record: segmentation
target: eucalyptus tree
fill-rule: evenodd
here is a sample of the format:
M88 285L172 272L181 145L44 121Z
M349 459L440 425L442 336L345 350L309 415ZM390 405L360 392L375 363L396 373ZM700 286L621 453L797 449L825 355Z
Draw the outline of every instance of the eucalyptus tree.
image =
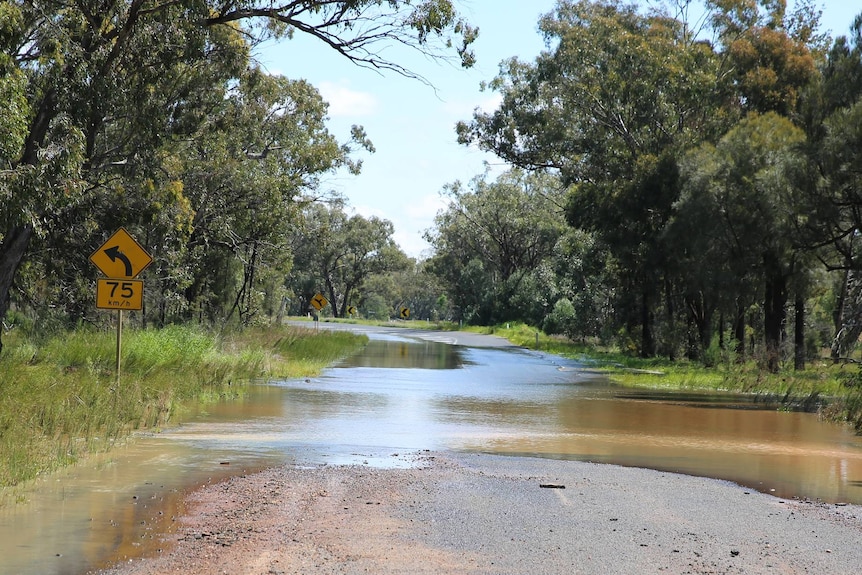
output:
M669 2L652 11L614 0L586 1L559 0L555 10L539 21L548 46L532 64L508 59L489 86L501 93L501 105L492 113L475 112L472 121L458 124L459 141L479 146L524 169L555 169L570 190L567 218L570 225L590 232L609 254L606 269L617 272L616 317L630 335L639 335L638 351L643 355L675 352L679 338L678 315L697 325L701 347L709 343L714 313L725 304L707 269L698 267L705 274L697 277L680 263L693 258L693 247L678 233L683 227L676 206L682 192L678 163L687 151L705 142L715 144L749 113L779 112L801 123L800 96L816 73L815 56L823 47L823 37L817 34L818 14L810 2L800 2L790 14L784 1L722 0L705 2L705 28L695 31L684 18L684 11L671 12L689 3ZM715 252L714 245L697 248ZM688 206L690 217L697 213Z
M526 318L539 321L555 302L538 302L539 294L534 291L543 262L552 254L555 245L565 229L562 204L564 192L557 178L540 172L529 173L513 168L489 182L486 175L478 176L471 184L472 189L466 192L459 183L448 186L449 206L435 217L435 227L425 235L436 253L428 262L429 269L443 280L462 319L487 323ZM537 305L542 309L530 311Z
M579 229L569 228L559 239L548 262L555 277L554 291L549 299L553 306L551 313L547 315L542 325L546 333L563 333L573 339L593 338L605 343L612 343L614 335L614 302L618 300L620 287L616 280L618 276L612 260L601 243L597 241L595 235Z
M741 217L734 225L734 242L718 243L726 253L717 254L714 246L702 245L691 252L711 261L722 260L722 264L710 269L698 264L682 269L700 271L689 275L688 285L700 285L698 294L714 293L718 287L726 294L711 298L714 306L729 293L736 296L735 329L738 345L744 344L744 309L757 301L763 310L763 327L768 367L775 371L784 334L788 289L794 293L796 347L795 364L798 369L804 366L805 303L811 243L800 233L800 222L807 217L802 189L810 186L812 167L800 150L805 144L805 137L785 126L772 114L778 114L804 128L807 121L805 95L817 78L817 60L827 47L827 36L819 32L819 12L810 1L796 2L793 12L788 12L785 1L721 0L706 3L719 50L735 93L734 101L746 116L723 137L718 147L727 151L732 145L742 150L732 163L739 172L760 178L754 186L743 178L732 183L724 176L719 177L721 186L736 188L737 201L745 196L742 212L757 207L764 221L746 220L752 212L736 214ZM717 221L726 227L732 218L723 204L720 220L703 221L706 230L715 230ZM702 343L708 345L709 314L697 317ZM756 237L765 230L773 235L750 244L744 237L753 233ZM773 173L772 185L782 189L771 189L762 174ZM770 202L783 202L780 215L773 206L762 208ZM763 195L754 205L747 189L756 189L754 196ZM754 124L764 133L748 133ZM763 244L754 252L749 248L758 241ZM711 290L702 280L711 277ZM753 296L753 290L759 290L762 296ZM747 221L753 231L740 224ZM721 304L725 311L728 305L726 301Z
M114 223L125 215L128 196L122 172L139 172L150 154L158 120L164 120L167 108L161 87L154 89L160 73L169 78L176 69L162 66L166 57L177 63L187 63L189 56L202 48L203 37L178 38L170 29L163 31L160 45L148 46L157 31L151 27L124 30L121 41L114 20L126 7L105 5L102 13L93 5L68 6L57 3L4 3L4 53L9 55L24 78L29 110L24 140L8 163L12 175L43 173L34 183L15 177L8 179L10 202L6 203L0 248L0 266L4 271L0 284L0 315L4 314L9 301L9 289L13 281L22 294L47 283L41 294L47 305L59 304L80 318L85 306L79 290L68 289L81 274L90 275L85 258L93 248L84 243L101 222ZM59 157L58 152L75 161L66 172L74 170L78 185L70 185L68 175L44 173L49 156ZM18 273L28 247L32 247L26 271L30 277ZM63 298L48 290L63 285ZM34 282L39 276L52 278L51 282Z
M726 64L723 69L732 81L739 105L744 112L774 112L797 120L801 95L816 73L815 55L827 48L828 36L819 31L820 13L813 0L794 1L794 10L788 13L786 0L707 0L705 4L711 24L716 35L715 42Z
M862 204L860 200L862 160L862 52L862 13L850 27L850 37L838 37L829 50L821 67L820 81L812 84L807 94L805 124L809 139L808 152L818 168L809 173L807 205L808 216L802 229L811 245L824 247L819 253L828 269L840 274L833 306L833 328L832 355L836 359L847 355L856 344L862 328L862 266L859 232L862 227Z
M0 7L0 40L3 50L3 89L14 105L6 121L10 131L3 135L3 200L0 211L0 317L6 317L12 287L34 238L93 238L102 224L138 224L120 216L135 215L140 204L157 213L162 199L174 197L177 216L187 219L180 185L155 186L160 198L140 199L139 184L156 178L163 167L159 150L165 142L194 135L224 92L246 69L251 48L262 40L288 38L297 32L312 35L357 64L416 77L420 75L387 58L382 47L399 43L436 57L456 56L465 67L474 63L470 47L478 32L462 19L450 0L388 1L371 0L288 2L281 4L251 0L229 0L225 2L80 1L72 2L25 0ZM108 205L113 210L98 223L89 214ZM63 267L86 270L85 255Z
M719 204L717 190L721 176L720 171L726 168L718 161L715 145L705 143L686 153L679 161L681 184L680 195L674 204L672 214L666 228L664 238L668 244L682 247L675 251L671 264L674 277L678 278L683 301L697 339L688 338L687 352L693 359L702 358L711 345L716 330L723 338L725 319L729 319L732 325L737 352L741 358L745 350L745 327L749 308L757 299L757 286L749 260L738 256L735 243L729 242L723 208ZM715 312L719 314L717 330L715 324Z
M228 290L234 300L226 310L216 305L213 311L228 316L237 313L244 324L253 318L264 292L255 285L260 273L268 269L279 269L282 277L289 271L290 251L287 235L291 222L299 217L304 197L317 192L320 175L344 166L357 173L360 165L350 157L354 146L371 147L360 128L355 128L352 143L342 144L325 128L327 105L315 88L305 81L267 75L252 67L241 75L237 84L228 90L221 105L211 112L194 138L174 145L175 158L181 161L181 178L187 183L184 192L193 209L192 232L188 245L189 252L200 257L193 269L193 283L186 291L187 300L200 303L216 261L236 260L241 270ZM226 290L224 285L212 295Z
M844 356L856 344L859 334L857 326L862 325L862 298L859 285L862 278L862 258L860 249L862 224L862 203L860 196L862 189L862 98L853 105L836 111L825 122L825 135L818 150L818 158L823 177L819 183L814 225L827 232L826 239L833 249L830 255L824 258L830 268L841 271L845 277L839 290L834 313L835 337L832 357Z
M359 313L367 317L379 319L399 316L400 309L406 306L410 311L410 317L414 319L427 319L435 321L451 319L445 287L437 276L429 272L425 261L411 261L407 267L398 271L371 275L362 284L357 302Z
M330 206L315 202L304 210L304 216L292 232L290 239L294 247L294 265L288 281L306 307L316 292L321 292L327 297L334 316L343 317L347 315L347 309L361 297L359 291L365 281L374 275L398 272L409 267L410 261L397 245L392 237L394 230L391 222L374 216L367 218L360 215L348 215L338 203Z
M565 185L572 187L567 218L571 225L593 232L617 261L623 288L618 293L628 299L624 322L632 332L640 326L642 354L651 355L655 352L654 315L666 274L661 233L676 194L673 161L676 153L702 138L720 134L731 120L725 110L731 98L730 86L721 74L721 60L709 44L698 40L687 25L664 12L642 13L636 6L613 0L596 2L560 0L554 11L541 19L539 26L548 47L532 64L513 59L503 62L500 75L489 84L503 96L499 108L491 113L476 112L471 122L458 125L459 141L473 143L520 167L556 169Z
M682 222L692 210L699 213L697 221L707 226L700 231L707 236L706 249L694 253L695 258L702 258L704 267L717 269L721 273L731 273L735 282L719 281L718 285L730 288L743 301L750 286L756 286L763 295L763 324L766 352L766 365L772 371L778 370L789 294L793 285L806 271L805 246L799 241L798 224L805 215L795 179L797 166L808 164L802 148L806 135L788 119L772 112L750 115L725 135L717 145L705 144L690 154L683 163L684 193L677 210Z

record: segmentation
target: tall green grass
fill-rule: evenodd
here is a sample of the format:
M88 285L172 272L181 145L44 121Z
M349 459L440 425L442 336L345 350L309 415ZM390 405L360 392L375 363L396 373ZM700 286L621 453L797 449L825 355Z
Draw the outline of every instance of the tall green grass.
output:
M82 329L37 343L12 336L6 339L0 363L0 486L11 486L70 463L89 453L105 450L137 428L157 428L170 420L182 405L240 396L248 382L259 379L305 377L319 372L323 367L363 346L368 339L351 333L289 329L259 329L233 332L222 336L195 327L173 326L157 330L127 330L123 338L120 379L116 377L116 333Z

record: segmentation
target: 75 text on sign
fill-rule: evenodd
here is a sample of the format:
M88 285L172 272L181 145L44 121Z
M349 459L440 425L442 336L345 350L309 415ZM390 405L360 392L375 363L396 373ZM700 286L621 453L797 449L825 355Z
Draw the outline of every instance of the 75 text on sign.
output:
M96 307L100 309L133 310L141 310L143 307L143 280L100 278L97 282Z

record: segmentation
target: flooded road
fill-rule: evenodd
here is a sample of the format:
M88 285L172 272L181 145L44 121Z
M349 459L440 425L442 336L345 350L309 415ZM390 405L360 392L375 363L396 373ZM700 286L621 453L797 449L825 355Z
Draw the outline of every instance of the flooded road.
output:
M188 415L182 425L140 439L88 465L66 470L39 483L24 503L0 507L0 573L80 575L114 557L158 551L160 533L171 530L173 516L181 513L181 491L197 484L282 463L302 465L353 464L390 467L411 465L410 453L419 450L459 450L615 463L727 479L780 497L796 497L862 503L862 440L843 427L821 423L815 415L783 412L728 396L642 392L618 388L568 360L512 348L455 346L451 335L375 331L366 350L313 379L254 386L244 400L207 406L203 412Z

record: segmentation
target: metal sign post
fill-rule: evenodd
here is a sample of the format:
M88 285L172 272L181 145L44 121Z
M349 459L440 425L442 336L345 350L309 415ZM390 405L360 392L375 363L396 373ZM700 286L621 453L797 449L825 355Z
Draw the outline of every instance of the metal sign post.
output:
M122 335L123 310L117 310L117 326L116 349L116 381L119 386L120 382L121 362Z

